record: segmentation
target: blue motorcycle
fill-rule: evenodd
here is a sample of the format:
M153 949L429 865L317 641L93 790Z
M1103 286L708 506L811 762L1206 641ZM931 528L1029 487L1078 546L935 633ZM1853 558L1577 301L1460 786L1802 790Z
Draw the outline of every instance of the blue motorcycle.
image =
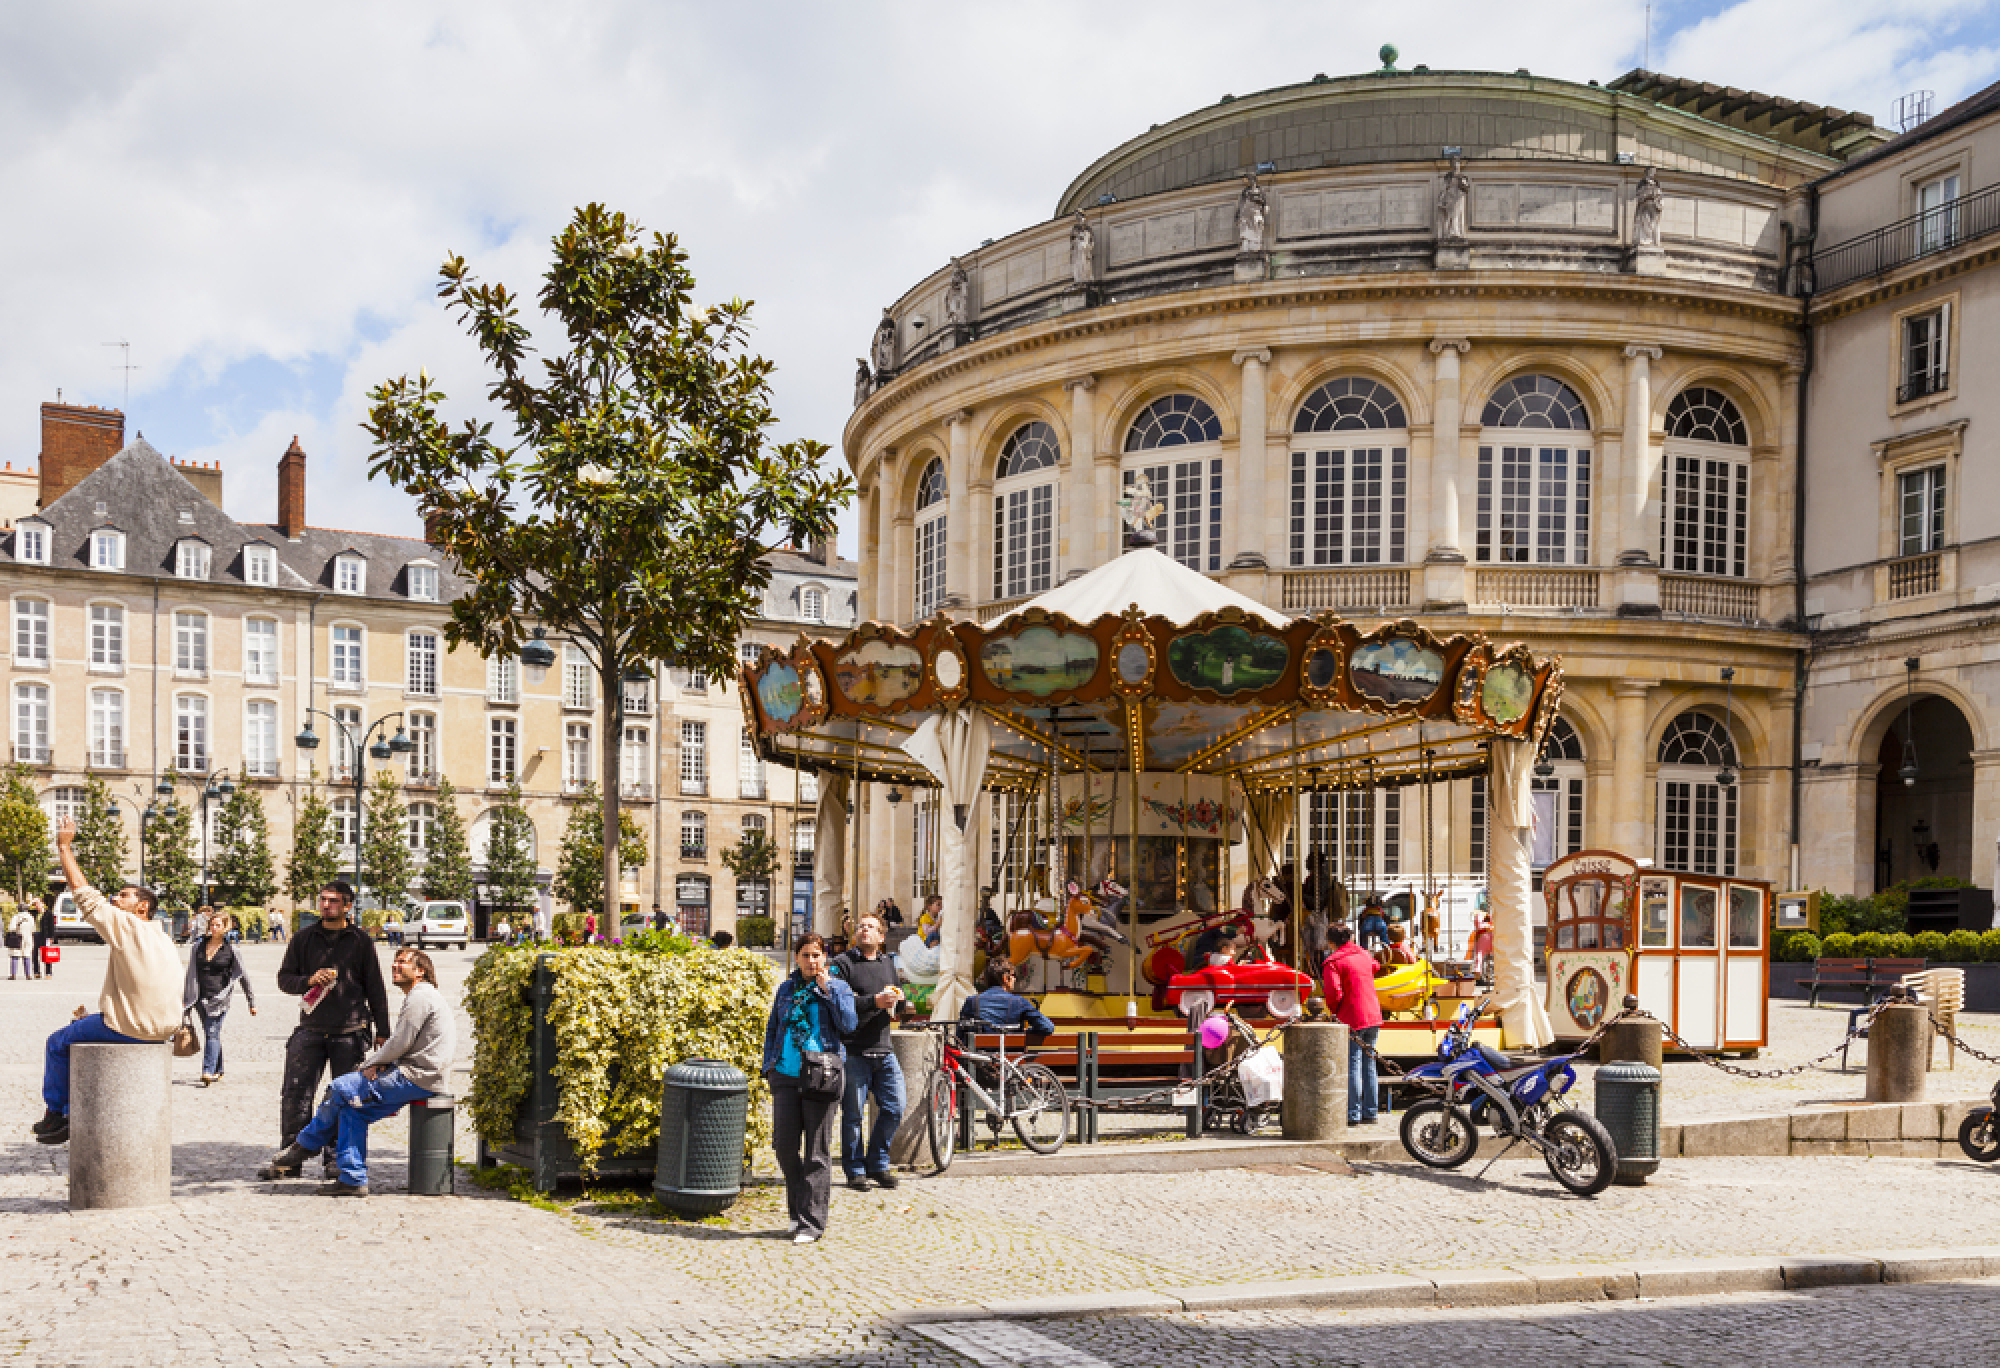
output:
M1540 1152L1554 1178L1570 1192L1591 1197L1608 1187L1616 1175L1617 1157L1613 1141L1601 1123L1587 1112L1560 1107L1561 1100L1576 1080L1574 1054L1546 1059L1536 1056L1509 1057L1473 1041L1471 1028L1490 999L1462 1006L1440 1044L1437 1058L1404 1075L1404 1081L1424 1087L1431 1095L1407 1107L1400 1127L1404 1149L1421 1164L1438 1169L1458 1169L1477 1152L1478 1126L1489 1124L1496 1134Z

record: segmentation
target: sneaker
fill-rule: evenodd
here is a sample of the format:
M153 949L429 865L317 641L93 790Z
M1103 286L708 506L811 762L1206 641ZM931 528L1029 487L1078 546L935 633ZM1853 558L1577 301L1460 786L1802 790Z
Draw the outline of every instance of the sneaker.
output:
M67 1118L62 1118L60 1125L51 1130L39 1132L34 1136L39 1143L46 1145L59 1145L66 1144L70 1136L69 1126Z
M883 1189L895 1189L899 1184L899 1180L892 1171L886 1170L869 1175L874 1184Z
M32 1133L38 1136L66 1126L67 1118L51 1109L45 1109L44 1116L31 1126Z
M287 1146L272 1158L270 1162L258 1171L258 1177L267 1181L301 1177L304 1162L311 1156L295 1143Z
M793 1236L792 1241L795 1245L805 1245L817 1242L819 1236L803 1230Z
M870 1190L870 1185L867 1176L859 1174L854 1174L847 1177L844 1184L850 1189L859 1192L865 1192Z
M200 1086L207 1087L211 1085L215 1080L215 1076L205 1073L200 1076Z
M371 1194L367 1184L352 1185L336 1180L322 1185L317 1189L318 1195L329 1197L353 1197L366 1198Z

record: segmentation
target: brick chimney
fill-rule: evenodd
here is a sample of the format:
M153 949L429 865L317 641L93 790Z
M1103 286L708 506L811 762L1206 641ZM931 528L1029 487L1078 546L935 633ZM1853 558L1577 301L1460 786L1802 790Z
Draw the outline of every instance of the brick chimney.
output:
M41 452L38 508L46 508L110 459L124 446L124 415L119 410L57 403L41 404Z
M305 505L305 454L295 437L279 462L277 527L288 540L297 540L306 528Z

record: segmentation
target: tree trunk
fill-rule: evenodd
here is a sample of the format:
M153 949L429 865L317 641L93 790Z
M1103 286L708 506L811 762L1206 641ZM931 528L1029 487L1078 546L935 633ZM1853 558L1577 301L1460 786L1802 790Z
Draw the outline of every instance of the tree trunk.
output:
M620 851L620 758L622 745L623 711L621 668L616 647L607 640L600 659L601 686L604 691L606 726L600 750L602 796L603 896L599 922L600 933L606 941L622 937L622 917Z

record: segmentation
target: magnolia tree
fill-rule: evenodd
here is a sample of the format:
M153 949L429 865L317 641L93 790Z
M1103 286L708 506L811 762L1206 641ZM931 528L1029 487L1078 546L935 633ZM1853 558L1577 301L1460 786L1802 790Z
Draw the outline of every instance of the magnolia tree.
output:
M645 232L623 215L592 203L559 234L537 300L542 318L562 333L563 348L537 358L519 294L476 279L462 256L442 265L439 295L478 345L495 376L486 396L502 415L504 430L472 417L453 427L444 414L449 399L424 371L374 388L367 431L376 443L370 470L414 496L432 542L451 557L471 586L452 605L446 638L489 657L519 653L527 622L574 641L595 666L611 723L601 729L600 774L618 775L625 671L661 660L723 676L736 668L735 643L769 579L765 552L824 538L853 489L850 478L821 470L825 446L809 439L771 445L770 363L748 351L749 302L695 306L695 279L674 235ZM604 924L616 926L621 795L611 783L601 812Z

